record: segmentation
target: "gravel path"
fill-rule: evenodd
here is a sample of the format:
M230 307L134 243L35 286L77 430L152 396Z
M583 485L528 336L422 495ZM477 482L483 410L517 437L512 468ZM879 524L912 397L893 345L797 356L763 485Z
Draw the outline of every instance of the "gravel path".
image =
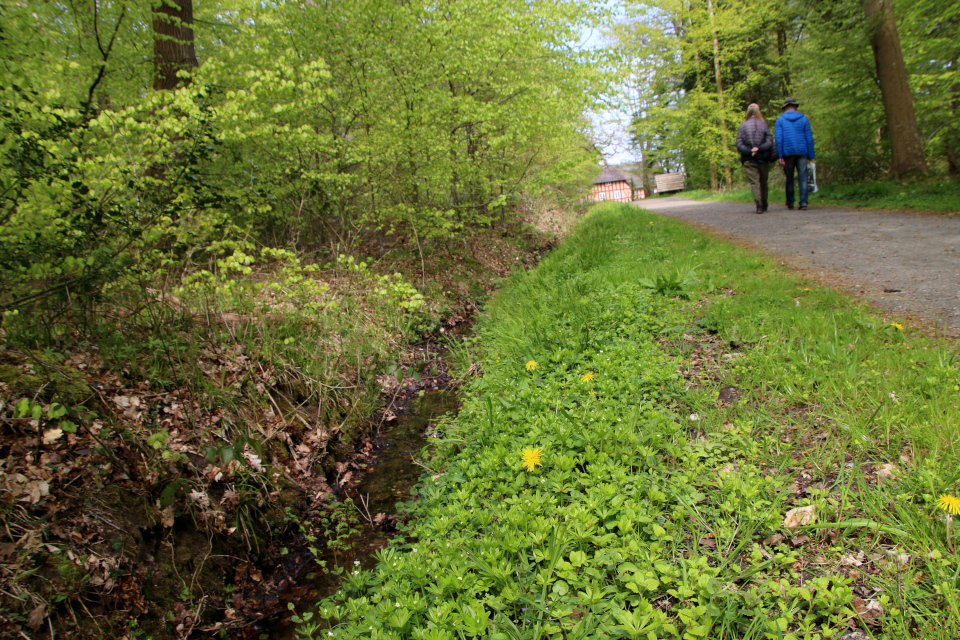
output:
M806 211L788 211L784 205L772 205L765 215L756 215L752 204L701 202L671 197L650 199L637 204L648 210L682 220L726 238L751 245L779 256L789 265L805 270L822 280L866 298L892 320L912 316L936 326L948 334L960 335L960 216L873 211L815 206Z

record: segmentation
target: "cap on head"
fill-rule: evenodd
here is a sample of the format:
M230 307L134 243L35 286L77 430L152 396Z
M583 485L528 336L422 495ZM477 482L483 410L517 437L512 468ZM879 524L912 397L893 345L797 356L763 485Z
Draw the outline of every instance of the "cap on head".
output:
M783 106L782 104L782 109L785 109L791 106L798 107L799 103L794 97L789 97L784 100Z

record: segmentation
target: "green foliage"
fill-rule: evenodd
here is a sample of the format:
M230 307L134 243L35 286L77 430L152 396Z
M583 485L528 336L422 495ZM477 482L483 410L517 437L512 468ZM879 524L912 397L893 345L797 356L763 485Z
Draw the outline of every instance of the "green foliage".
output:
M758 102L772 126L785 96L796 96L812 122L816 144L819 178L846 183L885 178L890 162L889 135L871 44L871 27L864 18L863 2L851 0L801 0L796 2L715 0L712 22L705 1L660 0L628 3L628 21L615 30L631 74L632 112L636 114L632 128L636 147L650 167L669 169L684 167L694 188L713 186L711 172L737 163L732 141L748 103ZM958 73L958 9L952 3L936 0L894 1L898 30L927 161L937 173L957 175L960 169L960 113L957 109ZM713 36L716 34L724 103L721 110L714 66ZM729 154L723 151L724 135L728 141Z
M517 274L493 303L481 329L484 377L475 381L457 419L443 425L430 466L445 465L442 474L423 476L417 501L405 506L410 525L392 545L379 551L377 571L352 573L337 594L319 604L319 616L331 625L305 624L300 637L489 638L835 638L857 621L854 586L881 585L876 601L884 612L878 637L904 637L915 624L931 637L948 638L958 627L948 616L958 599L954 586L943 584L959 564L946 553L942 524L929 517L936 494L956 480L956 455L940 447L957 436L957 353L885 325L829 290L806 288L757 256L705 237L680 224L620 205L597 206L566 243L530 272ZM678 373L691 366L696 341L711 339L690 324L688 313L706 305L716 344L738 344L721 376L745 392L743 404L718 408L714 383L699 377L700 389ZM834 569L864 549L920 557L908 582L896 563L878 563L875 582L858 581ZM687 280L692 301L646 292L636 281L666 268L688 274L696 250L703 281ZM816 541L772 542L788 508L815 505L823 526L838 529L834 539L822 527L803 530ZM917 466L899 461L899 482L868 480L868 469L909 449L917 457ZM823 469L824 487L799 494L788 486L799 473ZM523 448L541 448L543 464L524 472L520 459ZM826 429L827 439L815 450L791 440ZM737 295L710 295L712 280L725 282ZM875 405L894 391L898 401ZM808 418L793 418L812 405Z
M238 274L263 247L329 246L333 255L352 252L359 238L401 232L422 241L470 234L513 212L520 194L542 192L546 185L580 174L593 155L585 146L583 112L603 83L594 61L566 45L598 15L587 2L459 2L446 5L353 0L318 4L230 2L201 9L195 28L202 63L178 91L151 92L148 65L133 64L152 43L150 7L129 8L123 2L98 13L46 4L39 13L18 4L0 18L2 94L0 132L0 309L21 314L23 323L40 327L30 338L45 343L62 339L64 325L90 325L103 294L124 295L157 277L186 286L231 287L228 274ZM421 307L419 293L393 274L374 285L408 311ZM300 254L282 255L287 288L310 288Z
M785 39L790 37L796 27L790 24L796 12L788 3L767 1L749 3L738 0L713 2L713 19L705 2L662 0L654 2L635 2L628 5L629 21L617 28L616 33L631 69L636 71L629 89L637 95L632 110L636 115L631 129L638 149L642 152L647 166L660 170L685 169L693 186L710 185L724 169L739 168L733 140L746 104L757 102L768 112L789 84L789 70L786 64ZM720 65L723 99L716 81L714 36L717 40L716 63Z

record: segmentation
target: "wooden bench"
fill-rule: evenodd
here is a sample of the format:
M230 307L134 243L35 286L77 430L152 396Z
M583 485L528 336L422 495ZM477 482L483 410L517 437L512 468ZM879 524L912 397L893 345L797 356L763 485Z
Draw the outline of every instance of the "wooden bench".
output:
M662 193L672 191L679 191L684 189L684 174L679 172L658 174L654 175L657 193Z

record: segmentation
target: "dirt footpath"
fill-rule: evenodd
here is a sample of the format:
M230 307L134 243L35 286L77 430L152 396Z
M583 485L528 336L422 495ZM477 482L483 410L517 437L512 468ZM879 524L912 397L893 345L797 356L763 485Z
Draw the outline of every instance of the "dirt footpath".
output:
M685 221L725 238L748 244L781 257L787 264L807 271L830 284L863 296L876 306L892 321L911 315L930 323L948 334L960 335L960 216L872 211L814 206L807 211L788 211L785 206L771 204L767 214L756 215L752 204L701 202L672 197L651 199L636 203L648 210Z

